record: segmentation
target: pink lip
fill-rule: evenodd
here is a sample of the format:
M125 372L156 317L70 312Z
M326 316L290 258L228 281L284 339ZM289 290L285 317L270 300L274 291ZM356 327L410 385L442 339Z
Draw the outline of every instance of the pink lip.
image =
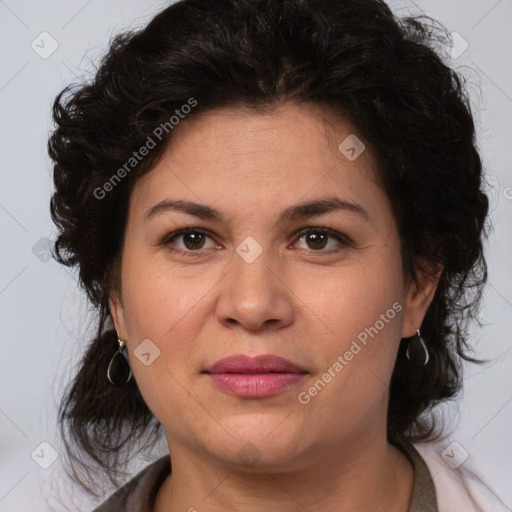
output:
M227 392L239 396L257 398L272 396L298 382L307 374L305 370L292 362L277 356L269 355L262 355L254 357L243 355L234 355L222 359L206 368L205 372L213 384Z

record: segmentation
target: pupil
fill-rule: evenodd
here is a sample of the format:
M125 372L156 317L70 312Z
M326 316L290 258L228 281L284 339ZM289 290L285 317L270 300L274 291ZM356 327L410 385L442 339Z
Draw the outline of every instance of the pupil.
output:
M312 242L313 248L317 249L325 247L327 239L327 237L325 234L313 233L309 235L308 236L308 242Z
M204 243L204 239L202 234L194 234L189 233L184 236L184 242L187 248L190 249L196 249L201 248L203 244ZM203 242L203 243L199 243L199 245L198 242Z

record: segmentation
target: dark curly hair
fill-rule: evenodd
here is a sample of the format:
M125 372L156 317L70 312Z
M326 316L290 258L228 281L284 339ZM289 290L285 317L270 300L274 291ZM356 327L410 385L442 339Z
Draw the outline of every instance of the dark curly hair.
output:
M101 470L117 487L122 468L140 440L144 447L154 446L162 427L147 407L134 380L124 387L114 387L106 379L107 364L118 346L110 315L109 298L120 284L119 264L130 195L136 181L155 166L178 125L209 110L240 105L259 111L270 110L287 101L319 105L351 122L373 153L378 164L377 177L392 203L401 239L403 267L409 279L416 279L421 261L444 267L434 298L421 327L432 358L426 367L414 368L403 358L405 346L401 345L391 379L387 429L388 441L395 445L437 438L433 406L456 395L461 388L462 360L482 362L469 356L468 329L470 319L476 319L487 271L482 245L487 233L488 198L485 194L481 160L476 147L474 124L464 78L443 62L438 49L448 34L437 22L424 16L397 19L382 0L181 0L162 11L142 30L115 36L92 81L62 90L53 104L54 130L49 141L49 154L54 163L54 191L51 201L51 217L60 230L54 249L56 259L64 265L78 266L80 283L98 312L98 333L89 345L79 369L59 408L59 422L74 478L94 495L94 475ZM151 141L153 147L143 159L133 155Z

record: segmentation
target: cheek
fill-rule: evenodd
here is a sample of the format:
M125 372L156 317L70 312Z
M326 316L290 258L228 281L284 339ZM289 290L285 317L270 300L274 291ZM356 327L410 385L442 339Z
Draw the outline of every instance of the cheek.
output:
M399 345L405 296L403 297L401 260L398 251L390 251L385 247L374 252L373 256L358 264L339 268L308 283L316 282L316 287L304 286L298 292L313 313L311 320L317 327L314 358L319 362L317 378L329 382L314 406L322 411L325 406L330 410L330 404L337 403L342 411L361 409L363 402L369 408L364 410L369 414L387 395L386 385L390 380ZM311 331L311 337L315 338L315 333ZM317 388L323 389L321 382ZM330 368L332 373L326 375Z
M197 279L193 282L185 283L181 280L160 272L153 272L149 265L133 261L134 265L127 261L123 279L123 294L125 317L127 328L131 368L145 402L157 419L165 424L170 424L169 415L176 411L200 420L200 412L192 407L188 387L189 374L194 373L197 363L197 347L194 341L199 339L204 319L205 296L211 287ZM151 363L147 365L138 357L140 342L147 339L152 340L149 349ZM137 272L137 268L145 268L145 273Z
M308 402L306 410L316 418L320 418L328 432L335 432L341 423L348 432L352 429L356 432L385 404L388 394L388 387L395 361L400 338L403 304L401 267L396 261L395 254L381 253L367 265L347 267L316 281L322 293L311 293L304 301L311 304L310 310L314 312L315 324L322 333L317 335L310 331L312 338L316 338L311 356L318 362L317 372L302 390L301 403ZM305 286L300 293L307 294Z
M297 284L297 294L318 318L316 322L324 325L324 330L332 335L333 339L340 339L344 340L353 339L366 328L373 326L384 314L389 322L385 322L386 326L399 323L398 306L387 313L396 301L403 306L402 279L401 268L397 264L394 255L379 250L372 259L357 265L349 265L343 268L331 269L320 275L316 275L314 279L298 279Z
M194 311L211 288L210 279L204 274L195 278L187 277L178 269L174 269L157 264L149 257L135 252L128 254L123 264L123 297L126 322L130 333L134 339L150 338L161 342L167 338L173 339L173 332L180 329L189 322L190 317L194 316Z

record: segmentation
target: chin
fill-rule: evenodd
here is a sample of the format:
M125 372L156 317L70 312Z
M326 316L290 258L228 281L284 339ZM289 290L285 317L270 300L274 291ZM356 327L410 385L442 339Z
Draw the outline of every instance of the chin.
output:
M240 415L233 421L224 424L226 430L233 435L225 434L218 440L211 440L216 446L214 456L221 458L230 463L243 469L259 472L280 469L284 471L289 470L291 464L296 465L298 455L308 448L304 445L305 438L298 430L290 429L290 424L282 420L287 416L282 414L277 419L273 414L271 418L256 413L252 418L247 415Z

